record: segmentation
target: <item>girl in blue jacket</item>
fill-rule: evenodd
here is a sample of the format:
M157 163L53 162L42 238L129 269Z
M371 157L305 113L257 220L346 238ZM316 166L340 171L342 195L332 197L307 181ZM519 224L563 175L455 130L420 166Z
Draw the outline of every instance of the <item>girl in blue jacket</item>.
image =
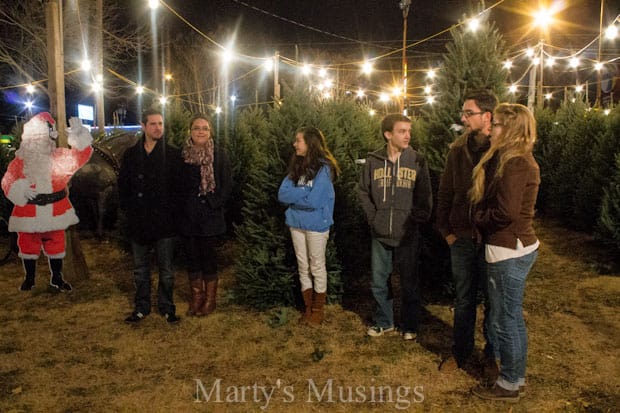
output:
M294 145L295 151L289 164L288 173L281 184L278 195L279 201L288 207L285 213L286 223L290 230L297 260L302 294L306 310L301 320L313 324L320 324L324 318L323 308L326 300L327 281L326 258L326 247L329 236L329 230L333 222L333 213L335 194L332 181L339 175L340 171L336 160L327 147L325 138L319 129L312 127L307 127L297 130Z

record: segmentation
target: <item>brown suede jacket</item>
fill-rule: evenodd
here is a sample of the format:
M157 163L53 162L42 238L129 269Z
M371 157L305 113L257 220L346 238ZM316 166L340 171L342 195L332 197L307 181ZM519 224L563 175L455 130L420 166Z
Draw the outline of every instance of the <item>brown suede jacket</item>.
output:
M438 229L444 238L450 234L455 234L458 238L475 239L475 232L470 217L470 202L468 196L468 192L472 184L472 170L482 156L489 148L488 142L484 145L477 145L473 136L463 135L453 143L447 156L446 164L440 182L437 198L436 223Z
M540 168L531 153L524 156L513 158L506 163L502 177L498 179L494 179L497 155L485 165L487 181L484 198L476 207L474 217L474 223L482 235L484 243L502 247L516 249L518 238L525 247L534 244L537 239L533 226L533 220L535 213L535 207L540 181Z

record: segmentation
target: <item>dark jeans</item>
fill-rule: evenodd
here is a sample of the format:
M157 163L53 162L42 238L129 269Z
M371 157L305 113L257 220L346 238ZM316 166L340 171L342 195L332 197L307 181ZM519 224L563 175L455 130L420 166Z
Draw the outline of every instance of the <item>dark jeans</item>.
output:
M163 238L151 244L139 244L132 241L132 248L134 264L134 281L136 289L135 300L135 312L139 312L145 315L149 314L151 309L151 304L150 300L151 292L151 275L150 268L151 256L154 248L156 254L159 278L157 296L157 303L160 314L174 314L176 310L173 300L174 274L173 264L174 238Z
M483 244L477 244L471 239L459 238L450 246L452 274L455 288L455 300L453 334L454 343L452 350L454 357L460 365L471 356L475 345L474 339L475 334L477 299L478 291L482 290L485 300L484 336L486 341L485 354L490 357L494 356L489 335L489 328L490 324L487 285L486 265Z
M396 247L389 247L372 238L371 261L372 273L371 288L376 304L374 318L376 326L386 328L394 326L393 301L390 278L394 264L400 276L401 302L400 317L401 324L400 328L405 332L418 332L418 315L420 303L418 259L420 250L420 234L416 231L412 239L406 240Z

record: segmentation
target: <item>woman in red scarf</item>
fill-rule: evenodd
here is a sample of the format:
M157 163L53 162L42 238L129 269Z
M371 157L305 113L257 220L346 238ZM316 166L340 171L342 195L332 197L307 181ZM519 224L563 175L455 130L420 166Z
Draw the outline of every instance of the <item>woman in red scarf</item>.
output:
M180 205L179 229L183 240L187 261L188 274L191 291L189 314L197 316L207 315L213 312L216 306L216 296L218 283L216 246L218 237L226 232L224 209L231 192L232 184L230 163L226 154L214 145L212 124L205 115L194 115L190 121L190 135L182 149L183 166L178 175L178 182Z

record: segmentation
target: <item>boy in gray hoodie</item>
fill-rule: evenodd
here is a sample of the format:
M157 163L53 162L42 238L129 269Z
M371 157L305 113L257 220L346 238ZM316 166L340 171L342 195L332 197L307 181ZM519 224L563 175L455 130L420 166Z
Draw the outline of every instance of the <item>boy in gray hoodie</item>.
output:
M415 340L418 326L418 312L420 303L418 261L421 243L418 225L429 220L432 209L432 191L427 163L423 156L409 146L411 127L411 121L408 117L398 114L389 114L382 120L381 131L386 143L383 148L368 154L358 188L359 199L371 229L372 238L371 255L372 283L371 288L376 304L374 319L375 324L367 330L367 335L374 337L395 331L393 312L393 301L390 278L394 265L400 275L401 297L401 324L400 329L405 340Z

